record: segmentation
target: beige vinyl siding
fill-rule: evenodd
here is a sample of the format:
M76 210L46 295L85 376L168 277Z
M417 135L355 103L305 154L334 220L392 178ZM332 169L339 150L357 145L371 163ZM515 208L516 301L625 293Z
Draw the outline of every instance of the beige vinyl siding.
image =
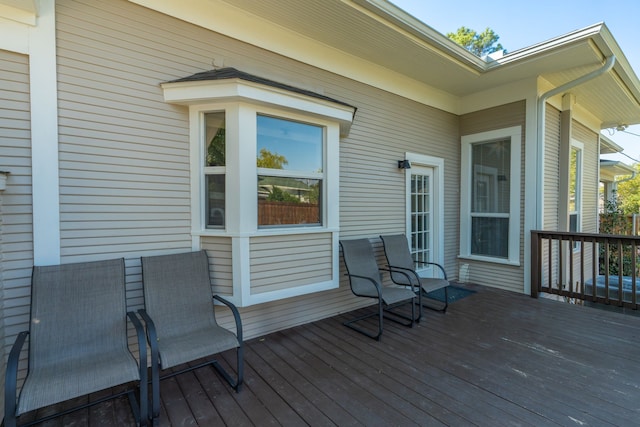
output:
M521 126L522 142L520 204L520 253L519 258L520 266L511 266L465 259L460 264L469 264L469 280L472 282L523 293L524 287L524 233L524 186L525 182L524 178L526 161L525 156L524 138L526 133L525 124L525 100L463 115L460 120L461 136L516 126Z
M406 152L444 158L444 193L442 197L444 205L444 253L445 267L450 274L457 276L457 248L459 211L460 149L457 117L385 92L373 91L373 98L363 93L348 101L359 108L349 136L341 142L340 157L341 172L340 181L340 238L363 237L377 237L382 234L406 233L405 173L411 173L397 168L397 161L404 158Z
M251 294L257 294L328 281L332 280L333 270L332 266L333 242L332 233L322 233L320 234L309 234L274 236L256 237L250 239L251 263L250 261Z
M561 126L561 112L547 103L545 118L544 174L543 178L544 186L544 209L543 230L552 231L558 230L559 224L559 214L560 192L559 184L560 168L559 160L560 156ZM556 286L558 282L558 265L557 261L559 252L558 245L554 245L550 248L548 242L544 242L542 259L543 271L542 279L545 285L551 284ZM552 271L549 273L549 251L551 251L552 260L551 263Z
M346 238L405 232L405 173L397 168L397 161L409 152L445 158L444 222L445 264L453 279L457 273L458 196L460 151L458 117L286 58L122 0L104 2L62 0L56 3L57 16L60 111L61 232L63 260L125 256L128 263L128 287L133 303L139 303L139 274L135 260L138 256L191 250L188 108L164 103L159 83L211 69L213 58L246 72L324 94L359 108L348 136L340 141L340 237ZM341 288L244 308L241 312L247 338L343 312L371 302L352 296L339 261ZM214 288L225 295L232 288L230 258L212 261ZM202 237L201 242L213 257L231 257L229 243ZM219 254L216 244L225 247Z
M60 185L61 237L61 257L63 262L135 255L149 251L190 249L189 156L187 131L182 124L186 117L186 111L179 111L163 102L158 84L163 78L162 66L159 60L160 48L155 52L143 52L131 43L138 37L123 33L127 24L123 22L123 11L116 2L86 2L92 6L104 7L104 13L77 2L62 1L57 5Z
M0 384L4 384L6 358L18 333L28 329L30 282L33 259L31 153L31 137L29 67L27 56L0 50L0 170L9 172L6 189L0 193L0 313ZM0 391L0 401L4 401L4 385Z
M231 238L223 237L214 237L209 236L202 238L201 245L202 249L206 250L208 255L210 267L209 266L213 292L225 296L229 296L233 294L233 287L232 248L232 243Z

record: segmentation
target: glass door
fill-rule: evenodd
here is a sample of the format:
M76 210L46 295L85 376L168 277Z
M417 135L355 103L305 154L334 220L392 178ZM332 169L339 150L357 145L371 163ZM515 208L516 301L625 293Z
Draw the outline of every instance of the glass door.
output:
M409 209L407 233L410 244L410 249L414 260L419 261L432 261L434 257L434 208L433 203L434 199L433 168L415 165L410 170L410 178L408 188L408 209ZM427 276L431 276L432 271L432 266L416 263L416 270L420 275Z

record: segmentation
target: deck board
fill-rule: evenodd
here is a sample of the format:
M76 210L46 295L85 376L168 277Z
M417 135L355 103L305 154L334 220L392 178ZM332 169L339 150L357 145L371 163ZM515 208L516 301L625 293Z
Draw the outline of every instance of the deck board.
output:
M245 353L245 383L241 392L236 394L209 366L161 382L162 402L160 426L258 425L367 426L385 425L474 426L635 426L640 416L640 317L542 299L537 299L501 290L468 285L478 292L452 304L446 314L425 310L423 320L412 329L386 321L382 340L377 342L344 327L341 322L358 313L348 313L247 341ZM51 426L100 425L131 425L132 419L126 395L115 400L42 424ZM235 366L235 354L227 351L218 358L224 366ZM45 408L39 413L49 413L57 408Z

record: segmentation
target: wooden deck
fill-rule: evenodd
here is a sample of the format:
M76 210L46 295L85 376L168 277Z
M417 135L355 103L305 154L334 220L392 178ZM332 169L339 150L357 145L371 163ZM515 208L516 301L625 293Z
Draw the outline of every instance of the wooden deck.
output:
M246 347L246 378L243 390L237 394L218 378L213 369L205 368L163 382L161 426L328 425L403 426L407 425L450 426L629 426L640 423L640 317L626 315L474 286L479 292L452 304L446 314L427 312L422 322L413 329L387 322L381 342L375 342L341 325L344 316L327 319L248 341ZM126 397L45 424L49 426L64 425L126 425L132 422ZM233 353L223 355L226 362L234 363Z

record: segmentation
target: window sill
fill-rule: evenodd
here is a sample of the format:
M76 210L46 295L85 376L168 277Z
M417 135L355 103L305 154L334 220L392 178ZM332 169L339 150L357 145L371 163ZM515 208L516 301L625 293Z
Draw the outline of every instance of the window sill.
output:
M302 227L288 228L277 228L261 229L251 232L238 232L234 233L221 230L208 229L206 230L192 231L192 236L238 237L274 236L288 235L315 234L333 232L338 232L340 228L334 227L324 227L316 226Z
M465 260L483 262L495 264L505 265L517 267L520 267L521 265L519 261L513 261L506 259L488 257L469 255L459 255L457 259Z

